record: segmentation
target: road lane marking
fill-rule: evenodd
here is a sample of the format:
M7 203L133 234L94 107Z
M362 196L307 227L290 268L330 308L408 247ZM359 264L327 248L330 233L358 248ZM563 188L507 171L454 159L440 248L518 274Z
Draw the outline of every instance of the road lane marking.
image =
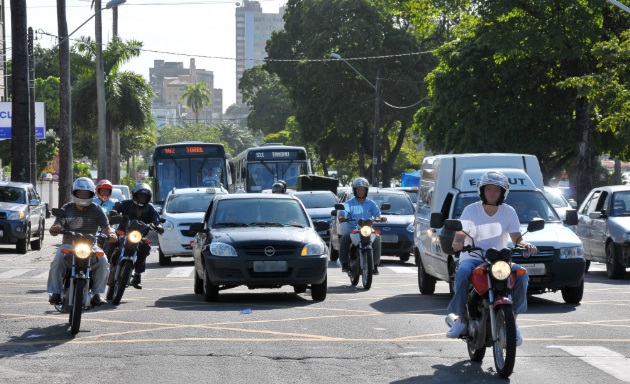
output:
M630 382L630 359L626 358L623 355L600 346L548 346L548 348L559 348L570 354L579 358L594 367L609 374L622 381Z
M33 269L14 269L16 270L11 270L6 272L0 273L0 279L6 279L11 278L33 271Z
M385 267L385 268L399 274L417 274L417 270L416 268L400 266L389 266Z
M35 279L39 279L48 278L49 276L49 271L48 271L41 273L30 278Z
M175 267L170 273L165 276L168 278L186 278L190 276L194 268L195 267Z

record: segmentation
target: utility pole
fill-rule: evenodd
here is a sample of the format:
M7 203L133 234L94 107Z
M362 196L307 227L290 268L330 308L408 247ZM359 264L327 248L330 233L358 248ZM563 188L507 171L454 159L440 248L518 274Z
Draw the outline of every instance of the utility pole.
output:
M380 116L380 66L377 70L375 89L375 106L374 121L373 144L372 174L372 184L374 187L378 187L378 174L377 169L379 161L378 140L378 136Z
M33 39L34 39L32 26L28 30L27 46L29 61L29 117L30 121L29 130L29 140L30 154L29 156L30 160L31 178L30 182L34 185L36 185L37 179L37 170L36 139L36 135L35 131L36 127L35 120L35 63L34 58Z
M60 82L60 122L59 135L60 139L59 150L59 195L58 206L61 207L65 204L70 201L73 181L73 155L72 140L71 117L71 96L70 73L70 53L66 14L66 0L57 0L57 15L58 33L60 41L59 50Z
M114 184L120 184L120 172L121 174L120 165L120 127L116 126L111 126L112 129L110 133L111 137L112 150L111 163L111 179ZM118 6L112 7L113 25L113 37L114 39L118 37Z
M102 53L102 33L101 0L95 0L94 5L96 14L95 23L96 63L96 78L97 100L97 116L98 138L98 179L108 179L107 168L107 150L106 109L104 71Z

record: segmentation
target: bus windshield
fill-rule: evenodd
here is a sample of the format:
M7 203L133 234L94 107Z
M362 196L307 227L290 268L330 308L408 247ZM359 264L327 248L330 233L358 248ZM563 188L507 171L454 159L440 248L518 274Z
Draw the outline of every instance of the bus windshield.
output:
M297 189L298 176L302 174L308 174L307 166L305 162L290 161L284 162L273 162L262 161L258 162L251 162L247 164L248 176L248 192L260 192L263 190L271 188L275 180L285 180L288 189Z
M225 169L225 161L220 158L203 157L199 158L189 157L191 158L169 158L157 160L155 164L155 179L156 177L158 195L154 197L154 201L164 201L168 194L173 188L204 187L220 187L224 183L223 176L226 174Z

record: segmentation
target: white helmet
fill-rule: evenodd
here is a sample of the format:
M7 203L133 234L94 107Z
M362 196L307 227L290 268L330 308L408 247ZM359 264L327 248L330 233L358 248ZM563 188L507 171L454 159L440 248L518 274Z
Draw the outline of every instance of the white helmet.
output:
M356 188L361 187L365 188L366 190L365 198L367 198L367 197L369 190L370 185L366 178L361 177L357 177L351 184L353 193L356 197L357 196L356 192Z
M498 186L502 189L500 198L495 205L500 205L504 202L508 195L509 191L509 182L506 176L500 172L496 171L490 171L483 174L480 179L478 185L478 192L481 199L484 204L488 204L487 203L484 193L484 187L487 185L494 185Z
M95 186L94 182L90 179L86 177L81 177L76 179L72 187L72 198L74 203L80 206L88 206L91 204L94 197L96 193L95 190ZM81 190L85 190L90 192L90 196L87 198L80 198L76 196L76 192Z

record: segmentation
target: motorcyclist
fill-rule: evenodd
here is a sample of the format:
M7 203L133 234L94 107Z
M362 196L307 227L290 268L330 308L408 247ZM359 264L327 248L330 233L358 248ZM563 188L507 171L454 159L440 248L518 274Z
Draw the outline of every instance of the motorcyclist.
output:
M509 238L516 245L526 247L529 254L537 252L537 248L533 245L524 241L520 232L520 226L519 219L514 209L507 204L503 204L509 192L509 181L501 172L491 171L483 174L478 182L478 191L481 201L471 204L464 208L460 218L463 230L456 233L453 244L453 250L457 252L462 250L465 245L472 245L474 240L475 246L485 249L493 248L500 249L507 247ZM466 305L472 270L484 262L480 258L467 252L461 252L459 259L459 265L456 271L454 286L455 291L448 308L449 313L459 316L446 336L450 338L456 338L467 331L466 318ZM527 311L527 300L526 296L528 281L528 275L517 275L517 280L512 292L515 316ZM517 346L521 345L523 341L518 325L516 326ZM512 264L512 270L523 269L519 264ZM463 231L468 232L469 237Z
M354 227L358 227L358 219L368 219L382 216L377 204L372 200L367 198L369 189L369 182L364 177L358 177L351 183L354 197L344 203L345 213L340 212L338 215L339 222L346 222L353 218ZM352 228L348 224L348 229L341 239L339 257L342 264L342 271L345 272L349 271L348 260L348 255L350 247L350 233ZM374 267L373 272L374 276L379 274L378 267L381 255L381 239L379 235L376 235L372 245L373 249ZM382 217L380 221L386 222L388 218ZM347 213L350 214L348 219Z
M57 218L49 230L51 236L57 236L62 229L88 234L95 234L99 228L108 236L108 242L115 242L117 238L115 232L109 225L108 219L104 212L93 202L93 198L96 193L94 183L89 178L81 177L74 181L72 188L72 202L66 204L61 208L65 213L65 218ZM57 304L61 302L61 292L63 288L63 280L66 269L71 266L71 259L62 253L62 249L72 249L72 237L64 234L62 244L58 249L51 265L47 285L50 304ZM109 266L105 257L98 257L92 256L91 264L92 286L92 294L91 305L100 306L106 302L100 295L104 294L109 272Z
M128 221L122 223L118 229L124 231L131 220L139 220L146 224L159 223L160 217L156 210L150 202L152 197L152 192L149 186L145 183L137 183L132 190L132 199L116 202L113 209L109 214L121 214L125 215ZM141 273L145 272L146 257L149 255L151 248L149 244L142 242L138 246L137 256L134 266L134 273L132 277L131 284L135 289L142 289L141 280ZM160 234L164 232L162 226L158 224L156 230Z
M107 214L111 211L117 199L110 198L113 190L113 185L110 181L106 179L101 179L96 185L96 195L93 200L93 202L100 206L103 211Z

